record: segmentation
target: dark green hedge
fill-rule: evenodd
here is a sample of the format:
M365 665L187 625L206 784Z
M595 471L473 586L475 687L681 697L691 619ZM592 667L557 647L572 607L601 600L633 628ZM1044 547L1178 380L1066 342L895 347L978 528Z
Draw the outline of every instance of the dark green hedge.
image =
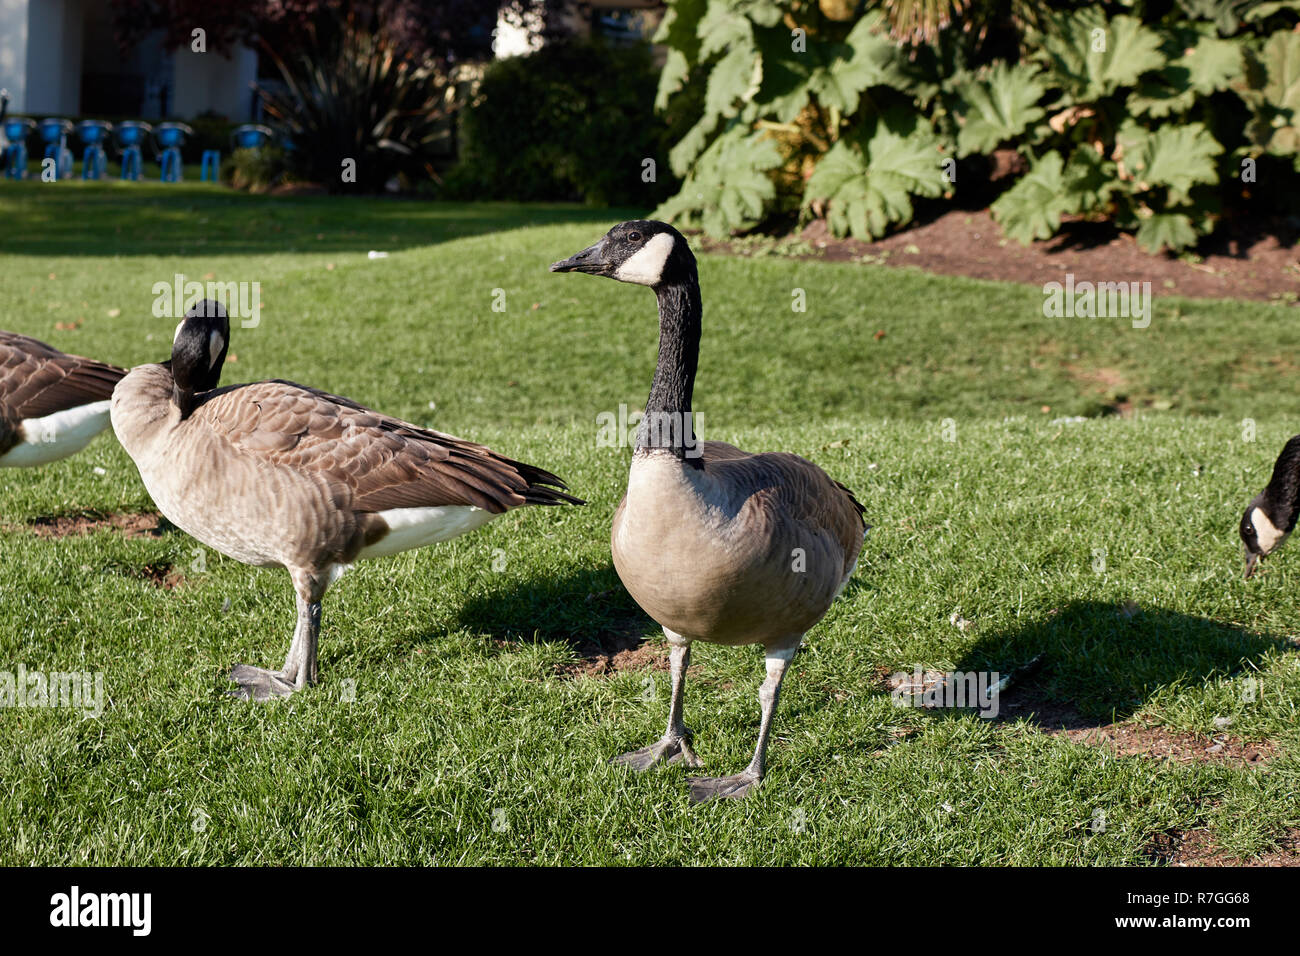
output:
M494 61L487 69L473 104L462 114L460 161L445 180L444 195L457 199L563 200L652 207L675 192L679 184L668 168L667 151L672 141L694 122L692 102L684 102L672 113L658 117L653 110L658 73L647 44L620 46L597 40L552 43L531 54ZM655 160L655 181L643 182L644 160Z

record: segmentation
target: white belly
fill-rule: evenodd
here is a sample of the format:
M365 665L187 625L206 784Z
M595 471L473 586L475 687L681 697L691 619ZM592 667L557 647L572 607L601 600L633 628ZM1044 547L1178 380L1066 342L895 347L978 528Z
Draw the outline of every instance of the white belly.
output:
M393 509L377 513L389 525L390 531L376 543L361 550L357 556L360 559L386 556L448 540L481 527L496 516L492 513L478 507L462 505Z
M43 465L69 456L83 449L109 422L110 400L104 400L64 410L41 418L22 420L21 427L24 441L0 456L0 467L27 467Z

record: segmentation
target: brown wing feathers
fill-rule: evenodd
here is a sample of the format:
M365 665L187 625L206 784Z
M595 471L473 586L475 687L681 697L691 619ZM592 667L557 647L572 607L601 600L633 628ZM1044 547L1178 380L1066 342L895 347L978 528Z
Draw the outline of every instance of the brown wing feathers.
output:
M203 399L195 410L233 445L298 470L317 473L332 481L341 481L350 489L353 509L364 512L446 505L474 505L496 514L523 504L584 503L562 491L564 482L547 471L497 455L485 446L428 430L366 409L347 399L290 382L272 381L215 390Z
M856 511L864 529L867 527L865 517L865 508L856 498L853 492L847 486L835 480L834 484L845 494Z
M40 341L14 333L0 331L0 415L17 419L38 418L93 402L109 399L117 383L125 374L125 370L100 362L61 352Z

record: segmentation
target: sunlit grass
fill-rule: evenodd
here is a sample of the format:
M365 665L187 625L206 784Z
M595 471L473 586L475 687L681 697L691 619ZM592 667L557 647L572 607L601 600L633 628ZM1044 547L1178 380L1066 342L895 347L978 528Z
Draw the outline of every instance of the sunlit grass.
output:
M514 512L466 539L353 568L325 599L320 684L284 704L255 708L223 697L231 663L279 664L291 638L294 600L284 571L244 568L175 531L135 540L111 531L62 540L36 537L25 525L38 515L150 508L133 466L110 435L47 470L0 472L0 670L100 671L109 702L99 719L68 710L0 709L0 863L1141 863L1155 833L1207 825L1231 853L1259 853L1300 822L1296 561L1283 552L1246 586L1234 524L1300 416L1290 374L1300 335L1277 306L1159 300L1150 330L1102 320L1045 320L1040 290L844 264L710 258L701 263L706 325L696 397L705 436L806 455L857 492L874 527L854 582L797 656L783 693L766 783L748 800L691 808L678 767L634 778L604 761L660 734L666 710L666 673L644 668L588 679L568 674L576 646L631 627L659 640L620 586L609 562L608 528L627 476L628 451L597 446L596 414L645 400L657 342L652 297L644 289L546 272L546 264L589 243L623 213L571 208L246 197L209 187L0 183L0 325L124 365L165 357L175 319L153 316L153 284L175 275L261 283L261 325L234 331L226 382L276 377L313 384L555 470L589 506ZM893 707L884 674L922 668L1011 671L1042 655L1032 695L1098 722L1132 718L1205 739L1218 732L1275 745L1275 757L1260 768L1119 758L1021 723ZM737 772L747 762L757 729L758 651L697 647L685 711L710 772ZM142 568L172 567L185 581L170 591L141 579ZM1060 418L1097 415L1122 397L1139 417ZM791 312L792 289L807 290L808 312Z

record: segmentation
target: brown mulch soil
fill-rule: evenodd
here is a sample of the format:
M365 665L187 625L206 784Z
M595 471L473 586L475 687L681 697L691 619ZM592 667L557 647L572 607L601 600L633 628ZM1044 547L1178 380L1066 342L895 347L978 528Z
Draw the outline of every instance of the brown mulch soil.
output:
M1210 738L1170 731L1160 726L1146 726L1125 722L1089 728L1046 730L1049 734L1058 733L1075 743L1108 748L1118 756L1141 756L1159 758L1179 763L1204 762L1219 762L1244 767L1259 765L1272 757L1277 749L1270 741L1254 742L1243 741L1225 734L1217 734Z
M1283 836L1274 849L1245 860L1233 857L1220 848L1207 830L1174 831L1159 834L1147 849L1147 853L1154 861L1173 866L1233 867L1237 866L1260 867L1289 867L1300 866L1300 829L1292 829Z
M1161 759L1178 763L1211 762L1227 764L1241 768L1260 765L1275 756L1276 746L1270 741L1245 741L1226 733L1217 733L1210 737L1173 731L1158 725L1145 725L1134 719L1104 723L1086 717L1071 706L1044 699L1033 683L1027 683L1005 694L1000 703L999 720L1012 721L1023 718L1050 736L1062 736L1076 744L1106 748L1119 757L1136 756Z
M560 677L581 678L600 677L627 670L669 670L668 648L661 644L648 644L645 640L646 620L639 615L631 614L624 619L620 616L595 639L570 639L579 658L558 667ZM587 594L586 602L590 604L607 597L610 592Z
M1173 731L1158 725L1144 725L1134 719L1112 722L1101 722L1087 717L1069 704L1054 701L1043 692L1038 682L1031 679L1015 685L1000 696L997 721L1006 722L1024 719L1044 734L1063 737L1076 744L1105 748L1120 757L1138 756L1182 763L1215 762L1242 768L1260 765L1275 756L1276 746L1270 741L1245 741L1226 733L1217 733L1210 737ZM916 694L935 685L945 677L938 670L926 670L922 676L922 686L913 688L910 674L906 681L908 694ZM881 674L881 680L890 692L900 687L897 676Z
M145 565L133 574L137 577L155 587L166 590L173 590L187 583L184 575L170 564L164 562Z
M57 538L88 534L101 529L116 530L131 538L148 537L161 537L165 530L163 519L156 512L132 513L106 513L95 511L88 511L73 514L41 516L29 520L25 525L9 526L9 530L28 530L41 537L52 537Z
M1025 247L1006 236L987 210L948 210L871 243L831 237L824 219L808 224L800 235L817 250L815 258L833 261L861 261L890 266L911 266L933 273L1018 282L1038 286L1073 272L1077 281L1150 281L1152 294L1208 298L1232 298L1295 303L1300 297L1300 249L1295 245L1296 235L1284 225L1255 228L1225 223L1197 249L1197 256L1184 259L1169 254L1151 255L1138 247L1132 236L1104 223L1064 222L1057 236ZM732 251L729 243L704 240L705 251Z
M577 645L578 660L560 668L562 676L589 678L607 676L621 671L634 670L669 670L669 664L666 646L647 644L631 627L626 631L621 631L602 636L597 642L585 641ZM643 630L643 625L637 625L635 631Z

